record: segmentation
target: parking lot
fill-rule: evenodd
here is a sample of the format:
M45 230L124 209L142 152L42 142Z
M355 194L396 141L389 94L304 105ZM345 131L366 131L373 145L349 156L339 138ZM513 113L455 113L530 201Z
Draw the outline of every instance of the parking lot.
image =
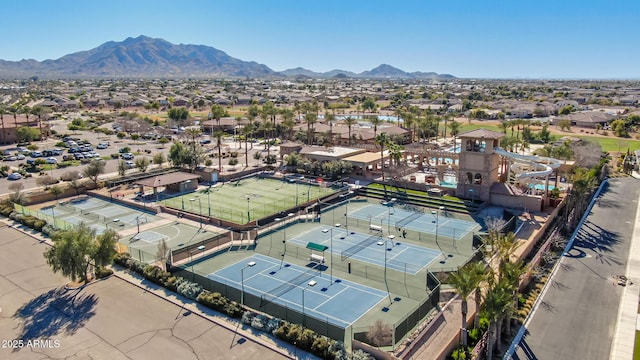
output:
M30 160L45 164L43 174L49 175L55 178L59 178L72 169L78 173L82 173L87 163L62 168L54 165L59 165L71 156L80 161L78 153L84 158L87 154L91 158L104 158L106 162L104 178L116 176L118 172L118 159L111 159L111 155L126 147L130 149L131 156L122 160L131 162L125 164L130 172L135 172L135 160L139 158L146 158L151 162L153 155L159 152L164 153L166 158L172 143L162 144L157 139L144 139L146 133L141 134L140 139L135 141L129 138L120 140L116 135L106 135L89 131L69 131L67 128L68 120L55 120L50 123L53 130L61 134L69 134L76 145L71 144L66 148L56 146L62 139L53 137L40 141L31 142L42 153L42 157L31 157L30 153L18 151L18 145L0 146L0 155L6 150L11 154L0 161L0 166L9 166L10 172L21 168L20 164L26 164ZM232 171L244 167L244 143L235 142L230 138L224 138L223 143L223 148L239 152L237 168L225 165L229 159L223 159L223 171ZM37 171L29 173L22 173L30 177L21 176L19 180L23 183L26 190L38 187L36 180L41 172ZM208 135L202 135L198 141L203 145L207 154L217 154L216 145ZM249 166L262 165L262 161L253 158L253 153L266 151L263 146L256 144L251 145L248 156ZM14 181L0 178L0 194L10 193L9 186ZM79 148L87 143L91 145L91 150L86 146L83 151L68 152L72 148ZM60 153L45 155L44 150L63 150ZM100 126L112 129L113 123L108 123ZM47 158L55 158L55 163L47 164ZM217 159L211 158L213 164L217 167ZM108 143L108 146L97 146L101 143ZM272 148L271 154L278 154ZM174 134L174 138L180 138L178 134ZM172 129L165 129L172 133Z

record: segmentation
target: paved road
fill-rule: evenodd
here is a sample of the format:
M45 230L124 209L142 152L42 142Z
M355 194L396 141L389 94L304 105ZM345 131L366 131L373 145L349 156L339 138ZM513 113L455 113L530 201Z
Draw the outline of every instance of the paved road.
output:
M551 285L543 296L541 304L527 327L527 332L522 341L514 359L608 359L611 351L611 340L614 334L619 306L623 288L618 283L616 276L625 274L640 188L638 180L631 178L611 179L577 236L573 247L567 256L562 258L560 265Z
M5 227L0 229L0 342L0 359L43 359L47 358L112 359L285 359L281 355L232 332L115 277L94 283L80 291L65 290L63 286L69 281L61 276L53 274L42 256L46 246L37 240L14 229ZM21 349L12 349L20 344L7 341L12 339L24 341ZM27 341L35 339L48 341L28 346Z

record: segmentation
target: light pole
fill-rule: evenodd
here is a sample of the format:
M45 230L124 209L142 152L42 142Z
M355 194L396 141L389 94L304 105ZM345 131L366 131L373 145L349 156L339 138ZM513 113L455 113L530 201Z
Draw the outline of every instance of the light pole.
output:
M247 215L248 221L247 223L251 222L250 215L250 197L247 197Z
M211 186L210 184L207 192L208 204L208 216L211 217L211 205L210 198Z
M436 223L435 236L435 240L437 246L438 244L438 222L439 216L438 211L434 210L432 210L432 216L433 214L436 218L435 223Z
M296 208L298 205L298 185L299 185L298 181L296 181Z
M200 197L197 197L199 205L199 222L200 227L199 231L201 230L203 225L202 220L202 213L201 202ZM190 198L189 200L191 203L191 209L193 209L193 202L197 199L195 198Z
M387 249L387 242L390 241L393 248L393 241L395 237L395 235L388 235L388 239L385 239L383 248L384 254L384 278L385 286L386 286L389 298L391 301L390 293L387 281L387 251L391 249Z
M241 269L241 307L244 307L244 276L243 274L245 269L249 267L252 267L256 265L256 262L254 261L250 261L252 262L247 263L247 265Z
M191 267L192 277L192 282L194 282L194 268L193 257L193 253L197 251L202 251L202 253L203 253L206 247L203 245L201 245L197 247L196 250L192 250L189 252L190 256Z
M306 320L305 309L305 290L306 290L310 287L312 287L316 285L316 281L312 280L307 283L307 286L303 287L302 290L302 311L303 317L302 326L304 330Z

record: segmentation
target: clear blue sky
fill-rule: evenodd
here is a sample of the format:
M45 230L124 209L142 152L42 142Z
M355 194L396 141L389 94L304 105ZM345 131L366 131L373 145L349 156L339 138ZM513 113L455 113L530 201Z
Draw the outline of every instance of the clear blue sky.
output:
M457 1L405 0L386 1L370 0L196 0L190 1L130 0L81 1L77 0L4 0L2 4L0 60L55 59L69 53L90 49L108 41L118 41L141 35L164 39L172 43L197 44L212 46L240 59L264 64L277 71L300 66L315 71L339 69L361 72L385 63L407 71L429 71L452 74L459 77L502 78L640 78L640 29L640 1L634 0L461 0Z

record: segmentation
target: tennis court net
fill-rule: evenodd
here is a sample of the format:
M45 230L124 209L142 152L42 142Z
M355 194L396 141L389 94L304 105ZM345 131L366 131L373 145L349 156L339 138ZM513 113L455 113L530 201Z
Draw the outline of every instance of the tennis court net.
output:
M401 228L408 224L409 223L417 219L423 215L424 214L420 212L416 212L396 222L395 225L397 228Z
M352 256L363 249L378 242L381 236L377 235L373 235L360 242L341 252L341 258L343 261L348 258Z
M316 276L316 266L307 271L297 276L288 282L285 282L273 289L269 291L264 293L261 297L261 306L263 306L270 302L272 302L276 299L288 292L294 288L303 284L309 281Z

